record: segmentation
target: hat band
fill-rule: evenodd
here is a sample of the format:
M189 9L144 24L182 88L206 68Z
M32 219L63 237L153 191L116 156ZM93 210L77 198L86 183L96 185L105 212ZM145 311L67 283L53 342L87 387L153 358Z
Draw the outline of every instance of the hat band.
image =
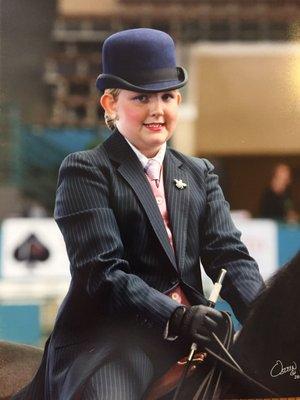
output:
M120 76L119 77L131 83L136 85L143 84L157 83L157 82L177 80L178 78L178 73L177 68L166 68L162 69L158 69L150 71L145 71L137 72L133 74L128 74ZM104 73L101 77L112 77L113 75Z

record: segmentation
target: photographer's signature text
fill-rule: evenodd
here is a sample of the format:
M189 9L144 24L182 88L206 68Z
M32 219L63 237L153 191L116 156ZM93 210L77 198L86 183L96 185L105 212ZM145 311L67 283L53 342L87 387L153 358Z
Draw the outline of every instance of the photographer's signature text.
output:
M297 373L297 365L295 361L293 361L290 365L284 366L281 360L277 360L270 370L270 374L273 378L281 376L287 374L294 379L300 379L300 375L298 374Z

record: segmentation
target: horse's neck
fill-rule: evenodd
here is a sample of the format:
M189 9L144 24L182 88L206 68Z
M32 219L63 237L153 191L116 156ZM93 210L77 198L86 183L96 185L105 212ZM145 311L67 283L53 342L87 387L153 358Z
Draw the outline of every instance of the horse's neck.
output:
M37 370L41 360L43 352L42 349L30 346L11 343L3 341L0 341L0 400L7 398L9 398L28 383L31 381Z

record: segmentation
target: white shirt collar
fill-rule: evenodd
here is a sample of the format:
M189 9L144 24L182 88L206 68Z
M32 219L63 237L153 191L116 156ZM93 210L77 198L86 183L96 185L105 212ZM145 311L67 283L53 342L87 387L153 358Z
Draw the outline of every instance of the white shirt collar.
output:
M125 139L137 156L143 167L144 168L145 168L149 160L145 155L141 153L138 149L125 138ZM150 159L153 159L157 161L161 166L163 163L163 162L166 150L166 143L164 143L161 147L157 154L153 157Z

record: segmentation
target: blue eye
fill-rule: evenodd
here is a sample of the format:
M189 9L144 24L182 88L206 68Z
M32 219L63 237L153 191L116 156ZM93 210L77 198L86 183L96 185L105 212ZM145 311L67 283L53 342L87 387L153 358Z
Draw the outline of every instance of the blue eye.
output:
M171 99L175 98L174 97L174 94L172 93L165 93L162 95L162 99L165 101Z
M149 96L145 94L141 94L136 96L132 99L143 103L144 103L148 101L149 97Z

